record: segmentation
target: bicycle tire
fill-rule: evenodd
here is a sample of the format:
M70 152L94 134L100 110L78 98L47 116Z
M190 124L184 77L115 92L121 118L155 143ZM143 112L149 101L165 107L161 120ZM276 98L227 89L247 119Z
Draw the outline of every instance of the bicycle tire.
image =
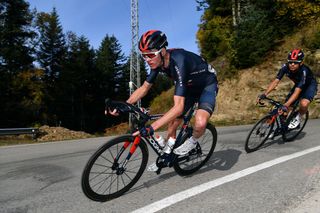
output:
M283 141L292 141L301 133L305 126L308 120L309 116L309 112L307 111L304 115L300 117L301 119L300 127L292 129L288 129L287 131L283 132L282 137ZM298 109L293 113L294 114L289 116L290 121L287 121L288 124L290 124L291 120L294 119L298 112Z
M90 199L95 201L104 202L119 197L129 190L139 179L143 173L146 167L149 155L147 146L145 142L141 140L135 151L127 163L122 174L117 174L120 170L119 164L120 166L128 155L129 151L134 139L131 135L125 135L113 139L101 146L89 159L83 171L81 182L83 193ZM121 154L120 150L125 142L130 142L130 144ZM118 153L120 155L118 165L113 162ZM128 183L124 182L128 180Z
M259 149L265 142L268 138L273 128L275 122L272 120L272 116L270 115L266 115L257 122L253 127L249 133L246 139L245 147L245 151L248 153L254 152L255 151ZM257 139L257 141L254 140Z
M179 175L184 176L189 175L195 172L201 168L210 158L215 148L217 140L217 132L215 126L209 123L208 123L206 127L205 133L199 138L197 148L191 151L185 156L178 156L176 160L173 165L174 169ZM186 133L182 138L182 143L189 137Z

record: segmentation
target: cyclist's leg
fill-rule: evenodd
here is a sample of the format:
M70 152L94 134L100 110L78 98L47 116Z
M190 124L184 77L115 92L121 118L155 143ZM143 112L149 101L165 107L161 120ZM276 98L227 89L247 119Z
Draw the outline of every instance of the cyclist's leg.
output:
M205 130L209 119L214 109L216 96L218 91L218 88L216 83L214 83L207 86L203 89L201 94L199 100L198 110L196 111L195 120L195 124L193 130L193 136L185 141L182 145L175 149L174 152L179 155L183 155L188 153L191 150L195 148L197 144L197 140L201 137Z
M307 112L309 104L311 103L317 92L317 83L315 82L313 83L312 83L304 90L303 91L300 97L301 97L299 108L299 113L300 115L304 115Z
M185 100L184 109L182 115L177 118L168 124L168 132L167 139L171 138L169 137L176 138L176 131L179 126L182 122L183 121L183 117L187 112L197 101L196 99L190 97L186 97Z
M200 137L201 137L205 130L207 124L214 110L216 100L216 96L218 91L218 88L216 82L212 84L208 85L203 91L200 97L198 109L195 116L195 123L194 127L193 136L196 139Z
M175 138L176 138L176 131L178 127L182 122L182 119L180 118L178 118L174 120L168 124L167 137L167 141L170 137Z

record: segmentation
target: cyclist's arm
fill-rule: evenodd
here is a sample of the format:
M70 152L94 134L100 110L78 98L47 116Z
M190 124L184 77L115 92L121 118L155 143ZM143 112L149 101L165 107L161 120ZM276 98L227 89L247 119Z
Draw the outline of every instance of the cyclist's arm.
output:
M126 102L132 104L136 103L138 101L147 94L150 89L152 86L152 84L147 82L148 81L145 81L142 86L138 88L138 89L134 91Z
M299 96L302 90L301 88L297 87L296 87L293 93L284 105L288 107L293 103L294 103L295 99L296 101Z
M271 82L268 87L266 91L265 92L266 97L271 91L277 87L280 81L277 77L276 79Z
M173 120L182 114L183 112L185 100L185 97L175 95L174 98L174 106L159 119L157 120L153 123L151 125L155 131L156 130L159 129L159 128Z

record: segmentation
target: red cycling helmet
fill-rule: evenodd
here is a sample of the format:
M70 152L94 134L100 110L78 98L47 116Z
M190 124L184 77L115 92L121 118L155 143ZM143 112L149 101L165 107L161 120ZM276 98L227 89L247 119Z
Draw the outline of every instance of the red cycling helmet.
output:
M160 50L162 48L168 46L167 38L165 34L162 32L158 30L149 30L142 35L139 42L139 48L141 52L154 49Z
M289 51L288 58L288 62L297 62L301 63L302 62L304 58L304 54L302 50L300 49L293 49L290 53Z

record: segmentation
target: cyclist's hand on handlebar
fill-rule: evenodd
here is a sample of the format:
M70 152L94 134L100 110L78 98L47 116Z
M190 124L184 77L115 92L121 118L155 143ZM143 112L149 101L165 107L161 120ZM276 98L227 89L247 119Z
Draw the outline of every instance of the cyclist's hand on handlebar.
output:
M154 134L154 130L152 126L150 125L147 126L140 129L140 130L133 133L133 136L136 136L140 134L142 137L146 137L150 136Z
M279 107L278 113L281 114L288 112L288 107L284 105L280 108Z
M118 116L119 114L118 110L116 109L112 109L109 108L105 109L105 115L109 114L114 116Z
M263 92L263 94L260 94L257 98L257 102L256 100L257 104L264 104L260 101L266 98L266 96Z

